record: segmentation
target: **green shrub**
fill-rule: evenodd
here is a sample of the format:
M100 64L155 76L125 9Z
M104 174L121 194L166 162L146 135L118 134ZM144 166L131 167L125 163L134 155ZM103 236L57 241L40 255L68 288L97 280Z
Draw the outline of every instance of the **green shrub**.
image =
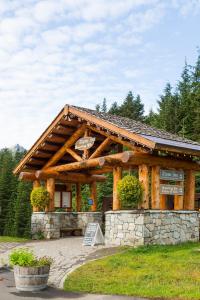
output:
M41 187L37 187L32 190L30 198L31 198L31 205L38 208L40 210L44 210L46 206L48 206L50 201L50 197L49 192L45 189L47 188Z
M117 189L122 204L122 208L137 208L137 206L141 201L142 199L143 189L141 184L137 178L137 177L129 175L125 175L118 183Z
M9 261L11 265L12 266L16 266L14 265L25 267L36 267L48 265L50 266L53 262L53 259L50 257L45 256L40 258L37 258L30 249L22 248L21 249L17 249L12 252L9 257Z

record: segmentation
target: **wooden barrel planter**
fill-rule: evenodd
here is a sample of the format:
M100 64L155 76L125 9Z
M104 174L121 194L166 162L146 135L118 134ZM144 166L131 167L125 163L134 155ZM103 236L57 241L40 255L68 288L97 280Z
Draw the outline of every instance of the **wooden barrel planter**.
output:
M42 290L46 288L49 275L50 268L49 264L45 266L37 267L28 267L14 266L14 273L16 288L21 291L31 291L33 292Z

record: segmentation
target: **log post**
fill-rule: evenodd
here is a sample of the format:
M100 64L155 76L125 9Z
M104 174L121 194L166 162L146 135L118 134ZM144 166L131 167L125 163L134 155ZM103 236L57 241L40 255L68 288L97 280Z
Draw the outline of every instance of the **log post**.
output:
M174 210L182 210L184 209L183 205L183 201L184 199L183 195L175 195L174 198ZM181 182L177 182L177 185L184 186L184 181L179 181Z
M139 166L139 180L141 183L143 187L143 196L141 204L140 203L139 207L145 209L149 209L149 173L148 166L144 164L143 164Z
M167 199L167 195L163 194L160 194L160 201L159 208L162 210L166 210L167 208L167 202L166 204ZM167 184L168 182L164 180L160 180L160 184Z
M81 210L81 185L82 184L78 183L76 185L76 208L77 212L80 212Z
M122 176L122 168L120 167L114 167L113 170L113 210L119 210L120 208L120 201L119 196L117 190L117 185L119 180L121 180Z
M151 187L151 205L152 209L159 209L160 207L160 167L158 166L153 166L152 169Z
M39 187L40 187L40 181L38 180L34 180L33 183L33 189ZM33 206L32 210L33 208L33 212L38 212L38 208L34 206Z
M48 178L46 182L46 186L48 193L49 191L50 197L50 201L49 205L47 209L47 211L54 211L54 203L55 187L55 179L53 178Z
M93 212L97 210L97 186L95 181L91 183L90 186L90 196L93 201L93 203L91 207L91 211L93 211Z
M184 203L184 209L189 210L194 210L195 204L195 172L192 170L189 170L185 171L185 186Z

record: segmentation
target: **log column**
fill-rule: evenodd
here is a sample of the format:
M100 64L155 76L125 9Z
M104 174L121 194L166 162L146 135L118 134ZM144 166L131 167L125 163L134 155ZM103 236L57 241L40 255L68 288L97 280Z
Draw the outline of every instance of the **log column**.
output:
M117 167L113 168L113 210L119 210L120 208L120 201L119 196L117 190L117 185L119 180L121 180L122 176L122 168L120 167Z
M93 211L93 212L97 210L97 186L95 181L93 181L90 185L90 196L93 201L93 203L91 207L91 211Z
M79 212L81 211L81 185L82 184L78 183L76 185L76 211Z
M40 181L38 180L34 180L33 183L33 189L39 187L40 187ZM33 206L32 210L33 208L33 212L38 212L38 208L34 206Z
M184 209L189 210L194 210L195 204L195 172L192 170L189 170L185 171L185 185L184 202Z
M55 179L53 178L48 178L46 182L46 186L48 193L49 191L50 197L50 201L49 205L47 209L47 211L54 211L54 204L55 188Z
M151 205L152 209L160 209L160 167L158 166L153 166L152 169L151 187Z
M183 202L184 198L183 195L175 195L174 198L174 210L182 210L184 209ZM178 182L175 184L182 186L184 186L184 182L182 181Z
M138 206L141 208L145 209L149 209L149 170L147 165L143 164L139 166L139 180L141 183L143 187L143 194L142 203Z

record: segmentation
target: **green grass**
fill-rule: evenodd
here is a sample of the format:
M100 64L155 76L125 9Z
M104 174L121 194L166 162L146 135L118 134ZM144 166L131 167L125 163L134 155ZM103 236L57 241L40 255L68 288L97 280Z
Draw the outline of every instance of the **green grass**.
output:
M135 249L131 248L121 253L105 258L90 262L79 268L69 275L65 282L64 287L65 291L87 292L92 293L113 294L117 294L137 296L154 298L159 297L166 299L200 299L200 243L186 243L186 244L170 246L146 246Z
M25 242L29 240L25 238L14 237L6 236L5 236L0 236L0 243L3 242Z

